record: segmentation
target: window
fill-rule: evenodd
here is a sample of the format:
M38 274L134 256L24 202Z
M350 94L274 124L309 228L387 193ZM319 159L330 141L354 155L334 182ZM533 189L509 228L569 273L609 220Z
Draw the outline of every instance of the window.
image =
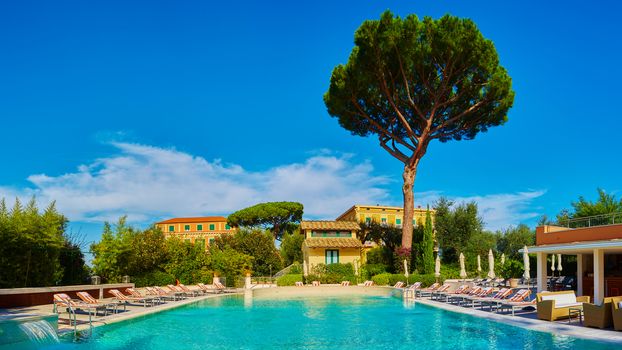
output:
M229 226L231 225L226 224L225 227L228 231L231 227Z
M366 223L371 223L371 217L366 217L365 220Z
M215 238L209 238L208 242L210 246L211 245L212 245L215 240Z
M186 231L190 231L190 225L184 225L184 230Z
M401 219L397 218L396 221L396 225L401 225Z
M381 218L381 224L384 226L388 225L387 224L387 218Z
M325 262L328 266L328 264L339 263L339 250L326 250L325 253Z
M416 219L414 219L412 220L413 226L416 226Z
M209 230L214 230L215 229L215 225L214 224L210 224L209 226Z
M191 239L187 238L188 239L184 239L184 242L189 243L191 243Z
M174 232L175 228L174 230L174 225L170 225L169 228L169 232Z
M201 231L203 230L203 226L202 224L198 224L197 227L197 231Z

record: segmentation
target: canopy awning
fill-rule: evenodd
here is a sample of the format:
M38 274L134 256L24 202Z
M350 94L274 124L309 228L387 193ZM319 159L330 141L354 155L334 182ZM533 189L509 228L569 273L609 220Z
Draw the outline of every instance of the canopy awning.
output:
M613 240L592 241L588 241L568 243L533 246L528 247L528 253L555 253L574 254L591 253L595 249L602 249L611 252L618 252L622 253L622 239L611 239ZM524 253L522 248L517 251Z

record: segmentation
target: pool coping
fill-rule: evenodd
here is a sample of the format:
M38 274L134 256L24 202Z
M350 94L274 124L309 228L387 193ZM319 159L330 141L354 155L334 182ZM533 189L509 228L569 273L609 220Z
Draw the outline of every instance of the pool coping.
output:
M434 301L426 299L414 299L415 304L418 303L452 312L464 314L526 329L541 332L571 337L608 343L614 343L618 345L622 344L622 332L617 332L613 330L604 330L582 326L569 325L542 320L523 317L519 316L503 315L470 308L463 307Z

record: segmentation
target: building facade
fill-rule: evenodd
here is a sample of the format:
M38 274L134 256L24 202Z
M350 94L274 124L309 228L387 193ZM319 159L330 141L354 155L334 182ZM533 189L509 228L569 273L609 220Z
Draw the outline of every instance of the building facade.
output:
M563 257L571 254L576 257L577 271L563 271L564 276L576 276L577 288L577 295L590 295L596 304L601 303L605 297L622 295L622 213L617 213L617 222L615 216L611 215L606 217L611 222L603 225L594 226L590 221L602 221L603 216L579 219L585 222L585 226L576 228L551 225L540 226L536 228L536 245L528 247L528 253L537 255L537 286L539 292L547 289L547 277L555 271L549 270L547 261L552 254L559 254Z
M320 264L347 263L352 263L356 270L361 265L361 251L363 246L357 236L358 231L360 231L360 225L352 221L302 221L300 225L301 233L304 234L305 239L302 245L303 261L303 268L305 276L313 273L313 268Z
M403 217L404 211L402 207L371 205L354 205L338 217L336 221L353 221L361 223L366 223L373 222L401 227L403 222ZM419 207L414 209L413 224L416 225L424 225L427 209ZM430 209L430 213L432 214L432 220L434 223L434 209Z
M236 232L235 228L230 227L227 223L227 218L220 216L213 216L209 217L173 218L156 223L155 225L160 228L167 238L173 236L178 237L185 241L204 246L206 250L214 239L224 234L231 234Z

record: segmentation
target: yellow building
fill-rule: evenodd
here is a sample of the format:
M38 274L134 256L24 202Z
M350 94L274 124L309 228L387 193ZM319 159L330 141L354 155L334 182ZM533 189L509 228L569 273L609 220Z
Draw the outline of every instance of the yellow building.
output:
M224 234L230 234L235 233L235 228L228 226L226 217L216 216L210 217L173 218L156 223L156 226L160 228L166 237L176 236L188 242L202 245L207 249L214 239Z
M351 221L302 221L300 225L301 232L305 235L305 239L302 245L304 274L307 275L313 272L313 268L319 264L347 263L351 263L357 268L361 263L361 251L363 246L357 236L360 227L358 223Z
M373 222L401 227L403 222L403 215L404 211L402 207L371 205L354 205L338 217L336 221L355 221L361 223ZM413 225L424 225L427 209L419 207L414 209ZM433 223L434 221L434 209L430 209Z

